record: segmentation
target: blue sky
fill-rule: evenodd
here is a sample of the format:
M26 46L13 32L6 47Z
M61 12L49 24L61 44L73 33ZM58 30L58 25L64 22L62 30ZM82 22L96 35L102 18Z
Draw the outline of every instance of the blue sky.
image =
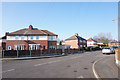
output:
M29 28L27 27L31 24L35 27L41 29L45 29L53 32L59 35L59 37L62 41L63 38L63 40L77 33L84 38L88 39L89 38L94 36L101 32L106 33L110 32L115 40L116 38L117 40L117 27L116 23L112 21L112 19L116 19L118 16L118 3L116 2L3 2L2 5L2 35L4 35L6 31L7 32L11 32L24 28Z

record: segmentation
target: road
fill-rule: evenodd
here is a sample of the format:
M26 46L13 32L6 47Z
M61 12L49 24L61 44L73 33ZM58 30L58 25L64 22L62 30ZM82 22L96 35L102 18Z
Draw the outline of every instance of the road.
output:
M118 78L118 69L116 65L114 63L114 54L108 55L104 55L100 52L102 51L91 51L93 52L88 52L82 53L71 55L59 57L48 58L40 59L22 60L7 61L3 61L2 64L2 77L5 78L96 78L95 74L99 76L101 78Z

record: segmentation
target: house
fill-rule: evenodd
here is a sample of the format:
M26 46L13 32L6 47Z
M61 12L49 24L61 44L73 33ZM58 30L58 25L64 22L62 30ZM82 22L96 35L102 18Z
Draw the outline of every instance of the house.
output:
M1 50L5 50L6 48L6 36L4 36L0 38L0 48Z
M108 43L109 48L110 47L116 46L120 47L120 42L115 40L114 40Z
M29 28L26 28L18 30L14 32L8 33L6 35L6 50L36 50L49 49L53 49L57 48L57 37L58 35L51 32L47 30L42 30L35 28L34 29L32 25L30 25Z
M68 38L64 41L65 43L65 45L70 45L72 49L73 48L77 48L76 49L82 48L87 46L87 40L79 36L78 33L74 33L76 34Z
M95 39L89 38L87 41L87 47L99 46L97 45L97 41L93 40Z

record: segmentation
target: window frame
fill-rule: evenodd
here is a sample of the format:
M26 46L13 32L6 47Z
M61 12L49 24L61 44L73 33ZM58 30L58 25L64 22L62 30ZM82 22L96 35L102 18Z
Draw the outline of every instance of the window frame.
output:
M39 40L39 36L36 36L36 40Z
M34 36L30 36L30 40L33 40Z
M19 40L19 36L15 36L15 40Z
M8 46L8 50L11 50L11 46Z

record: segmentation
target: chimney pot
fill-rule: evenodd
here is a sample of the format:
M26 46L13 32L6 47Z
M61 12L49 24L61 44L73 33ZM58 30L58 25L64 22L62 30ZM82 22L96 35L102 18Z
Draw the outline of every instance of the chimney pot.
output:
M29 29L32 30L33 28L33 26L31 25L29 25Z
M5 35L6 36L10 33L8 32L6 32Z
M78 36L78 33L75 33L75 36Z

